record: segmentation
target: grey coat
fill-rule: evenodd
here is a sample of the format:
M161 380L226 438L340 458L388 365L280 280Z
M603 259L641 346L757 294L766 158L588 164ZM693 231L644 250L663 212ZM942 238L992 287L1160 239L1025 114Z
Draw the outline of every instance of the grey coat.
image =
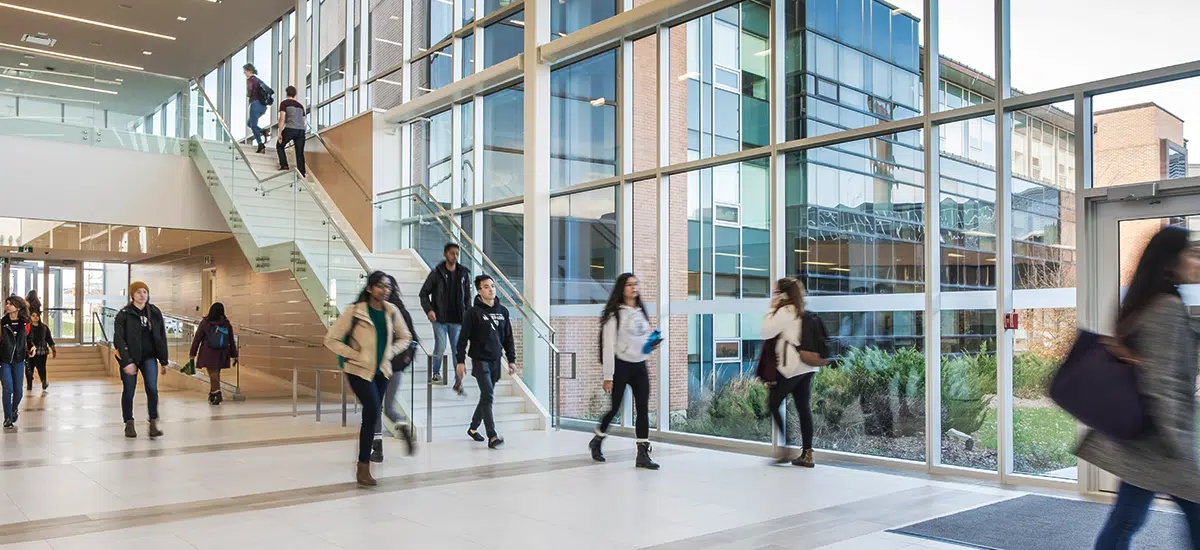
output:
M1120 478L1130 485L1200 503L1200 465L1197 460L1195 433L1196 412L1194 392L1197 378L1197 333L1189 319L1184 305L1177 297L1165 295L1153 301L1134 323L1131 343L1139 358L1139 385L1147 410L1149 427L1137 440L1116 441L1094 431L1088 431L1076 451L1078 457Z

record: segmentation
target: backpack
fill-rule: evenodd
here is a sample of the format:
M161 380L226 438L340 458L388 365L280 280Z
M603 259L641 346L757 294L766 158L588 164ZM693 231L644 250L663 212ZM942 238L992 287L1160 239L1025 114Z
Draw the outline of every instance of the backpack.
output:
M274 104L275 98L274 100L275 91L267 85L260 79L258 79L259 98L263 104L269 106Z
M207 343L210 349L224 350L229 346L230 340L229 336L230 332L227 327L214 323L210 323L208 327L206 338Z

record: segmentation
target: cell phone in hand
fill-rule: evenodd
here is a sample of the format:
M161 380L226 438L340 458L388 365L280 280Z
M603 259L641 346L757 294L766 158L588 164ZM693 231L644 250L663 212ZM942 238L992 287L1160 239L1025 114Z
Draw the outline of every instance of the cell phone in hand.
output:
M643 353L648 354L658 347L662 341L661 330L655 329L650 335L643 347Z

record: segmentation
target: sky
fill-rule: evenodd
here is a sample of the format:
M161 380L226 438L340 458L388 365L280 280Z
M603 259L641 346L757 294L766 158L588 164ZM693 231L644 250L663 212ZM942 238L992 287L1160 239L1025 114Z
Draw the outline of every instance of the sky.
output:
M1011 0L1011 65L1013 86L1022 92L1031 93L1187 62L1200 60L1200 2L1191 0ZM994 0L940 0L940 53L989 75L994 74ZM1190 162L1200 162L1200 77L1097 97L1094 106L1096 110L1153 101L1184 120L1186 138L1196 146ZM921 0L890 0L893 4L924 19Z

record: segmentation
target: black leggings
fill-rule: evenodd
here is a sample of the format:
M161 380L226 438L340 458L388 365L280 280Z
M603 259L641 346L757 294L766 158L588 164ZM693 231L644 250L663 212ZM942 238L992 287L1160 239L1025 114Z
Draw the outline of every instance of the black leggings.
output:
M808 373L789 378L783 379L771 388L768 405L775 422L786 441L787 425L781 410L781 406L789 394L793 396L795 404L800 420L803 449L812 449L813 441L813 422L811 410L811 386L814 373Z
M620 411L626 386L630 387L633 393L636 418L635 429L636 437L639 442L648 441L649 424L648 415L648 405L650 386L646 362L631 363L615 359L615 364L611 397L611 409L605 414L599 428L601 433L606 433L612 421Z
M37 355L28 359L26 363L26 378L27 386L31 386L33 382L35 370L44 386L47 382L46 371L47 355Z

